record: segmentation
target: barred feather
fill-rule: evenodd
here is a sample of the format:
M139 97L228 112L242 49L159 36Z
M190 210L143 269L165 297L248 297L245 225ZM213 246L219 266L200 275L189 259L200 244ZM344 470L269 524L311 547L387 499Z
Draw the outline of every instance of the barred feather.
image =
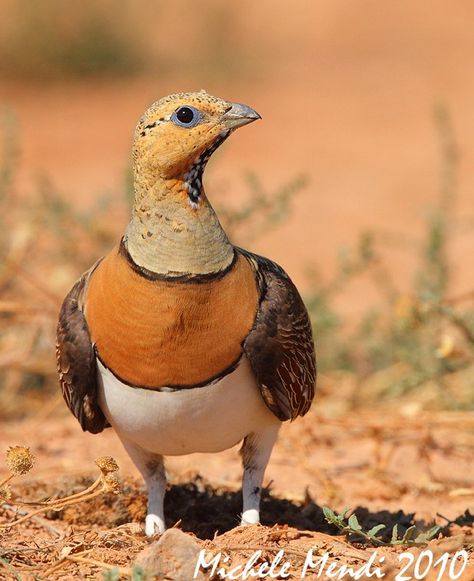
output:
M255 323L243 345L261 389L263 397L267 405L280 420L292 420L307 413L314 397L316 380L316 363L311 324L304 304L294 284L279 265L263 257L238 249L254 266L260 293L260 304Z
M84 430L93 433L100 433L108 424L97 402L97 367L95 354L87 325L82 309L82 303L84 292L90 275L96 265L92 269L84 274L76 283L64 300L60 313L57 330L56 357L60 385L65 402Z

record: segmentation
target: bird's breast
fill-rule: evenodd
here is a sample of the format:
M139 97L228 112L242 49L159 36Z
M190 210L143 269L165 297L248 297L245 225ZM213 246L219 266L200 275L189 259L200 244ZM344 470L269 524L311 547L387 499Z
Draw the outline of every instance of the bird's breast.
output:
M125 385L99 363L99 401L102 410L120 438L151 452L164 455L179 455L200 452L219 452L236 444L250 433L267 429L278 430L280 422L266 406L262 398L250 365L244 354L235 370L219 380L207 386L168 392L137 388Z
M231 270L221 277L199 282L175 282L168 280L150 280L142 276L132 268L125 256L116 249L101 262L91 277L85 301L85 313L91 336L101 360L115 374L130 385L151 387L200 384L221 373L238 360L242 350L241 344L253 326L258 304L258 295L254 273L247 259L239 255Z

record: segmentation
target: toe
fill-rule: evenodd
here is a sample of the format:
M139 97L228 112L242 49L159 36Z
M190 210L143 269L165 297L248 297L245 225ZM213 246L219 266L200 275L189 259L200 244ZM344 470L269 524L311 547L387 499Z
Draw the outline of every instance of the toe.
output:
M243 512L241 520L241 525L249 525L256 524L260 522L259 513L260 512L255 509L250 509Z
M145 522L145 532L147 536L153 536L156 534L162 534L165 529L165 525L163 519L156 515L152 514L147 514Z

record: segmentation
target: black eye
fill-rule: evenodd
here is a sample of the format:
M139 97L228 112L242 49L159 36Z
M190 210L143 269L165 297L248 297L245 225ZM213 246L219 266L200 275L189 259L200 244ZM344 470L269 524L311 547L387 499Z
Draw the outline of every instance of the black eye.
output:
M194 111L188 107L181 107L176 111L177 118L181 123L185 124L189 124L193 121L194 117Z
M175 111L171 117L171 119L175 124L186 127L193 127L200 121L201 115L198 110L190 106L182 106Z

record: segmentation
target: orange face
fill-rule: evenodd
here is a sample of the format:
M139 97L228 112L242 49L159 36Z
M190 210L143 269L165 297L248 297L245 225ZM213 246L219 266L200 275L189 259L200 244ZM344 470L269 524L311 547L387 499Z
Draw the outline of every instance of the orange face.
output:
M261 117L254 110L247 106L230 102L209 95L204 91L193 93L180 93L163 98L152 105L145 113L136 127L133 154L135 163L152 171L157 175L165 179L179 178L194 165L203 153L210 150L235 129Z

